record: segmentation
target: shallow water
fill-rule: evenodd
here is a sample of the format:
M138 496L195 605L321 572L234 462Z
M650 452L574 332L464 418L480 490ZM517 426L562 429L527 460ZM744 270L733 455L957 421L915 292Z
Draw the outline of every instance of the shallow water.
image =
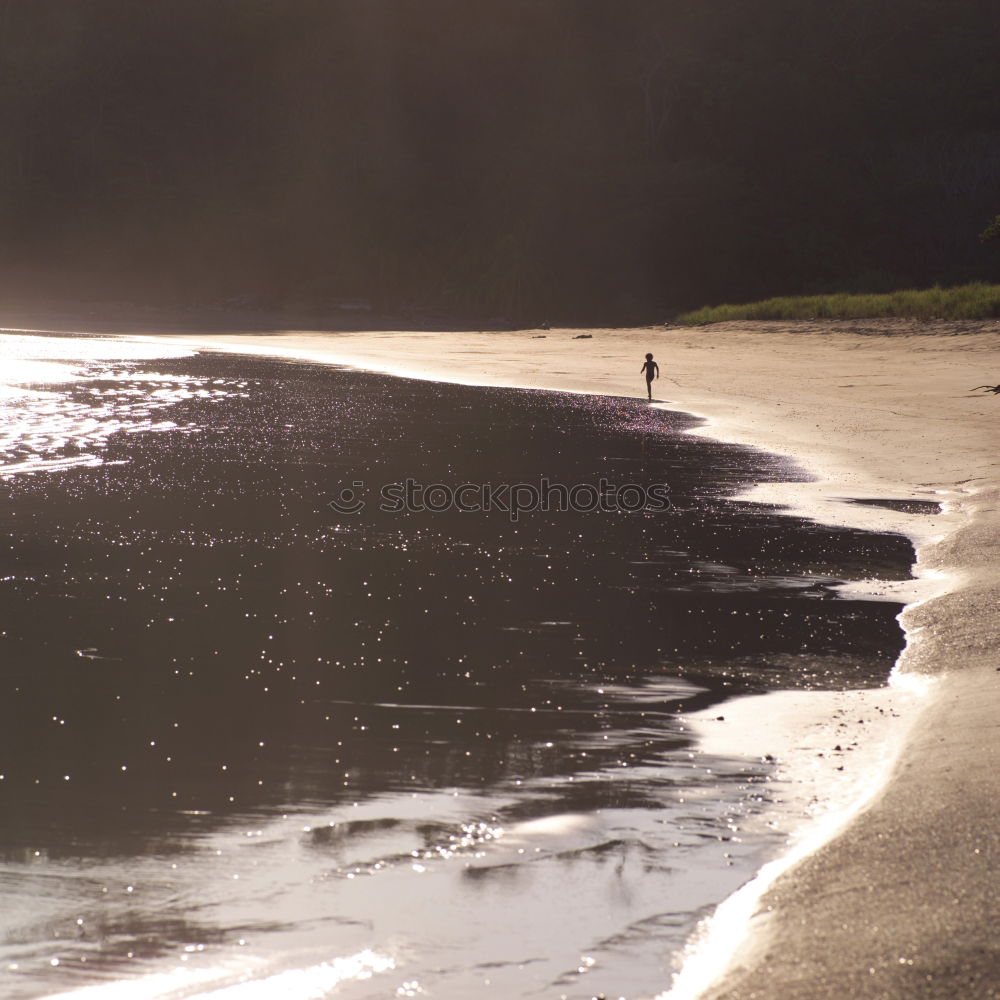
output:
M155 346L69 338L25 338L6 345L9 361L43 358L51 379L8 391L0 435L4 533L0 770L0 986L4 997L315 997L644 996L660 991L695 920L747 878L779 843L741 830L747 815L767 811L769 764L706 757L691 743L681 714L743 692L881 685L901 646L895 605L838 599L829 586L854 577L906 578L912 552L905 539L826 528L726 498L747 483L796 476L774 457L682 435L694 421L629 399L431 384L298 363L217 355L155 357ZM667 484L671 506L659 512L395 513L378 510L379 490L410 477L421 483ZM362 513L341 515L327 505L347 487L369 503Z

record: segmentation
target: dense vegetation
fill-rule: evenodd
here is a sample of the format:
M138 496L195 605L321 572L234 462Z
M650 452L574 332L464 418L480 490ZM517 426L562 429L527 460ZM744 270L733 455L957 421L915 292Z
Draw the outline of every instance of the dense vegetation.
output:
M1000 317L1000 285L978 282L950 288L910 289L880 294L832 294L807 296L774 297L761 301L743 304L728 304L697 309L680 315L677 320L684 325L699 325L722 321L749 320L838 319L900 317L924 319L972 319Z
M866 291L996 278L1000 254L977 239L1000 203L1000 61L996 57L1000 7L990 0L477 0L5 0L0 15L0 292L192 302L238 297L307 309L358 298L395 312L421 307L530 321L625 322L660 319L705 302L749 300L776 294Z

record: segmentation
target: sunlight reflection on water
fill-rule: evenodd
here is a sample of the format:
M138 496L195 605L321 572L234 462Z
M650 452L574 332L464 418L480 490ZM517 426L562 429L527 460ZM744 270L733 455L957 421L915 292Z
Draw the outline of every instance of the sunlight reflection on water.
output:
M395 962L390 958L367 949L350 956L339 957L302 968L293 968L260 976L254 962L202 969L177 968L173 972L152 974L137 980L98 985L51 996L47 1000L155 1000L165 997L180 1000L318 1000L348 981L362 981L395 968ZM396 995L418 995L414 992L402 993Z
M135 371L135 365L146 360L190 357L193 351L168 345L137 343L98 337L71 338L5 332L0 340L0 477L20 473L100 465L108 437L118 431L166 430L178 427L173 421L155 419L154 413L187 398L222 396L244 386L230 386L211 379Z

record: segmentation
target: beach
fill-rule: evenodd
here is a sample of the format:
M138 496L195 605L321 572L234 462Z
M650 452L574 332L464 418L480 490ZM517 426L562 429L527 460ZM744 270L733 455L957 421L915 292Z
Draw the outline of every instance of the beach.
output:
M152 1000L248 995L312 996L320 987L359 1000L419 989L437 996L649 997L665 989L704 917L783 856L802 820L836 815L863 770L878 769L908 710L887 678L903 645L897 590L911 585L912 546L904 536L820 525L768 503L733 499L748 488L808 478L789 458L691 433L701 419L630 396L454 384L258 352L213 351L175 338L20 332L1 338L0 508L9 546L3 579L5 687L0 732L0 991L13 998L144 996ZM909 503L928 525L940 515L936 502ZM554 506L533 504L529 492L548 482ZM843 747L818 745L832 721ZM399 505L404 482L427 490Z
M479 385L524 386L575 392L642 396L641 363L646 351L654 352L663 376L654 385L655 404L696 414L707 421L696 433L790 455L816 478L812 482L761 486L749 495L825 521L908 535L915 542L917 583L902 618L908 641L896 670L898 677L934 679L919 715L910 721L886 782L874 788L861 776L856 807L835 834L775 878L755 904L737 952L713 967L714 983L695 987L715 998L992 997L1000 994L995 925L1000 912L993 887L1000 851L995 815L999 786L996 733L1000 693L997 653L1000 637L996 435L998 399L969 389L995 380L1000 367L1000 323L885 321L725 324L702 329L571 330L447 333L408 332L229 334L197 337L172 331L194 346L303 358L409 376ZM866 499L941 503L942 514L931 518L886 507L845 502Z
M1000 144L996 4L655 3L234 0L224 3L3 3L0 293L0 1000L1000 1000Z

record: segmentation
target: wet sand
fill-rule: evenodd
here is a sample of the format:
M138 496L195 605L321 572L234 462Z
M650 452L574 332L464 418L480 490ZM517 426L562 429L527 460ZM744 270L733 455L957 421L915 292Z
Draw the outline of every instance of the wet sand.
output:
M906 533L917 543L917 574L925 582L902 616L909 642L898 666L899 675L935 677L933 693L909 734L888 781L840 833L780 876L756 903L747 936L733 960L707 994L715 1000L745 998L967 998L1000 996L1000 954L995 931L1000 909L994 888L1000 857L996 804L1000 783L996 732L1000 709L1000 615L1000 531L996 437L1000 399L967 390L996 380L1000 371L1000 323L840 322L725 324L699 329L591 330L524 331L508 333L291 333L200 337L197 343L238 351L260 351L471 384L516 385L584 392L643 395L640 367L645 351L654 351L664 376L654 384L658 405L693 412L709 421L699 433L792 455L816 476L814 483L767 484L751 494L833 523ZM844 503L844 498L940 501L944 514L931 518L878 506Z

